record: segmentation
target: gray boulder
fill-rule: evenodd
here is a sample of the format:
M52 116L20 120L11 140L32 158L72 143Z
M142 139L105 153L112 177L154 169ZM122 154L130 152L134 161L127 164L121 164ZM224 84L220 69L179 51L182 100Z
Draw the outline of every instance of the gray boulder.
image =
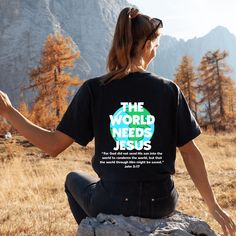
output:
M11 139L12 139L12 136L10 132L6 132L6 135L5 133L4 137L6 140Z
M77 236L166 236L164 235L173 236L190 236L194 235L201 236L220 236L212 230L208 224L199 218L187 215L180 212L176 210L171 216L159 219L141 218L142 217L132 216L126 217L122 215L108 215L103 213L99 213L96 217L87 217L81 221L77 232Z

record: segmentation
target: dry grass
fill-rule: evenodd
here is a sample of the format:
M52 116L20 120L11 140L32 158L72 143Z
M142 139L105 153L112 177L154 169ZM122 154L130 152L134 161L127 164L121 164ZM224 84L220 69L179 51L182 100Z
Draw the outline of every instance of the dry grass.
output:
M90 165L90 159L94 149L94 144L92 141L85 149L75 143L55 159L43 154L40 150L30 145L22 136L16 136L10 141L6 141L0 140L0 235L75 235L77 227L70 211L64 191L64 182L66 174L71 171L77 169L81 169L90 173L94 176L96 176ZM204 156L209 178L214 192L220 204L226 211L232 215L236 222L236 158L234 154L236 153L236 133L224 135L223 134L215 136L213 135L202 134L196 141ZM217 223L208 213L205 205L187 173L179 153L177 153L176 172L174 179L180 196L177 209L189 214L199 217L205 220L217 231L221 231L220 227Z

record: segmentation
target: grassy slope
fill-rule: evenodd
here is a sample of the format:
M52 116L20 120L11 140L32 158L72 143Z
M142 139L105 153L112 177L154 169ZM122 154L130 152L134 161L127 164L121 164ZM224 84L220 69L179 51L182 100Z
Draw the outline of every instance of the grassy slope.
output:
M55 159L43 154L40 150L30 145L22 136L16 136L10 141L6 141L0 140L0 235L74 235L77 227L69 209L66 196L64 192L64 182L66 174L73 170L80 169L88 172L92 175L96 176L90 165L90 161L93 151L94 143L92 142L85 148L82 147L75 143ZM236 222L236 159L235 155L236 151L236 133L228 135L217 135L217 136L202 134L196 141L204 156L205 161L210 181L214 192L221 206L232 215ZM215 230L220 231L220 227L217 223L208 213L205 205L187 173L178 151L177 156L175 182L180 196L177 209L189 214L200 217L208 222Z

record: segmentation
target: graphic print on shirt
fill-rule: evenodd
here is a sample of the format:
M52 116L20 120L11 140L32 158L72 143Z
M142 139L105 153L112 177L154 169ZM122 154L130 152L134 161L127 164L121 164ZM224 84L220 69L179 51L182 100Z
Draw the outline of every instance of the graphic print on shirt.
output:
M121 107L117 109L113 115L109 115L110 121L110 132L112 137L116 143L116 146L112 149L116 151L119 150L150 150L152 146L151 145L151 139L154 133L155 129L155 116L151 115L149 111L144 107L144 102L120 102Z
M156 119L145 106L144 102L130 102L124 101L120 102L119 106L113 114L109 114L109 118L110 122L109 131L111 138L115 141L115 145L112 148L112 150L106 151L105 150L101 152L101 158L99 162L100 165L105 165L110 166L117 165L125 169L136 168L134 169L140 168L146 166L163 164L163 153L154 149L155 145L151 141L155 131L155 123Z

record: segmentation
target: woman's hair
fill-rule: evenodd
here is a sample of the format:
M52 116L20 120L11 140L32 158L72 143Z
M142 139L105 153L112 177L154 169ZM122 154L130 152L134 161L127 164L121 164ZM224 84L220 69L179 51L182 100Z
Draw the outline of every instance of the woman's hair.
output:
M137 8L133 8L127 7L122 10L119 15L117 21L114 35L111 48L108 55L107 62L107 66L108 73L101 78L101 82L104 84L116 79L121 79L130 72L131 60L140 54L140 47L141 43L145 43L146 38L149 36L149 39L152 40L159 36L159 31L152 32L154 27L149 16L141 14Z

